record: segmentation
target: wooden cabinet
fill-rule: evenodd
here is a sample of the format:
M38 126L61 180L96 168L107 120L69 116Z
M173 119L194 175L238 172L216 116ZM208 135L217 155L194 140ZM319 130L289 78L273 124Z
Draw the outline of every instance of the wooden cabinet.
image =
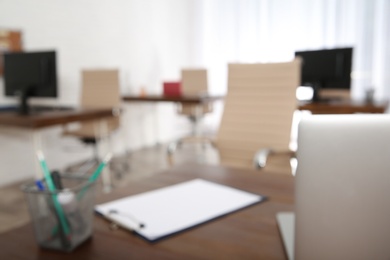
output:
M21 32L19 31L14 31L0 28L0 75L4 74L3 73L3 53L11 51L22 51L22 41Z

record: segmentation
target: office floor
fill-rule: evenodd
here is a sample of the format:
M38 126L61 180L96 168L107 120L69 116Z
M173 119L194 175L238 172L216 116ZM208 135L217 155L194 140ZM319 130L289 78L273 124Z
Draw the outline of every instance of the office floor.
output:
M113 159L118 165L125 162L129 163L130 168L128 172L118 177L113 171L114 188L126 185L130 181L152 175L169 167L166 157L166 149L165 145L160 145L129 153L128 155ZM20 189L20 185L28 181L12 185L0 189L0 233L21 226L29 221L29 214L23 192ZM196 145L186 145L181 148L181 152L175 156L175 163L179 164L189 162L204 162L212 164L218 164L218 156L216 151L212 148L208 146L203 147Z

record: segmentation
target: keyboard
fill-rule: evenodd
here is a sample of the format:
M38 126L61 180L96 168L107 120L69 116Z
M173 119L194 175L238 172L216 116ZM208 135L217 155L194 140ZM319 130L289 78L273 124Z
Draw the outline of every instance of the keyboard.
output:
M69 111L74 110L74 107L58 106L48 106L34 105L29 107L32 112L42 112L59 111Z
M12 111L16 111L18 107L14 105L3 105L1 106L0 107L0 112Z
M64 106L48 106L38 105L34 105L29 107L30 111L30 113L51 112L49 111L70 111L75 109L74 107ZM3 106L0 106L0 114L1 112L18 111L19 109L19 107L15 105L7 105Z

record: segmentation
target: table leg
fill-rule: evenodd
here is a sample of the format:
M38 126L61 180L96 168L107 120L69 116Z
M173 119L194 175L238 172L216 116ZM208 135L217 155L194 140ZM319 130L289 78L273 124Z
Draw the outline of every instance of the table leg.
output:
M157 146L160 146L161 142L160 143L160 138L159 131L160 133L159 121L158 116L159 118L159 112L158 114L159 108L159 104L155 104L154 107L154 121L153 119L154 125L154 132L155 142Z
M41 135L39 130L33 130L32 133L31 140L32 138L33 149L34 167L35 172L34 170L35 179L42 179L44 175L43 176L43 171L37 158L37 151L42 151L42 140Z
M124 153L127 157L130 152L130 146L128 132L130 131L127 126L129 125L122 122L124 121L123 118L126 118L126 110L125 112L124 110L123 115L118 115L119 117L119 123L121 135L123 139Z
M103 150L103 153L100 153L101 160L103 155L104 157L108 152L112 152L108 130L108 121L103 119L99 121L98 126L98 132L97 136L101 137L100 138L100 143L103 144L104 148L99 150ZM103 191L107 193L111 191L112 189L112 178L109 165L107 165L103 170L102 174L103 190Z
M200 122L202 118L202 112L203 108L202 105L196 105L195 108L195 114L194 127L193 134L195 137L199 137L201 136L200 123Z

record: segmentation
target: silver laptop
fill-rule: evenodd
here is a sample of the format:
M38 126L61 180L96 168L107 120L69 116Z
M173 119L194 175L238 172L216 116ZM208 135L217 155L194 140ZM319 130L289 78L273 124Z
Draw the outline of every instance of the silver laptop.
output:
M295 181L295 216L291 213L278 213L277 219L289 259L303 260L308 259L390 259L390 115L322 115L309 117L300 122L298 133L298 149L297 153L298 165Z

